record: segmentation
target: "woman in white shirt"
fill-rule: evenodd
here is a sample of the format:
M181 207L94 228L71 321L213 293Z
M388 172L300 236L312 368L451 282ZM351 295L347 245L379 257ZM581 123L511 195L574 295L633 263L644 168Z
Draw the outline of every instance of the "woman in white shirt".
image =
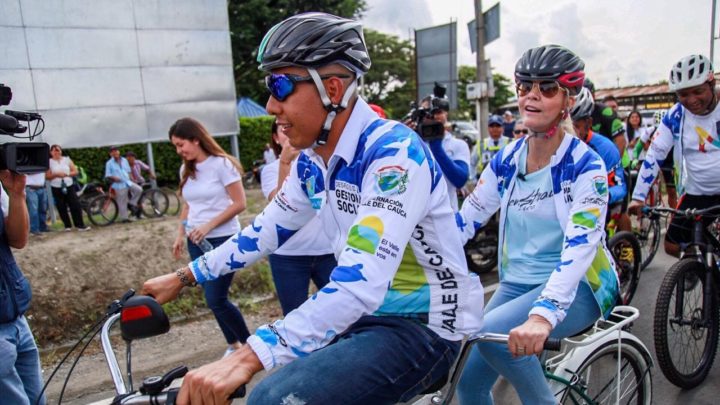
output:
M56 144L51 146L50 151L49 169L46 173L46 179L49 180L54 201L66 231L71 231L73 224L80 231L90 230L90 227L85 225L83 220L82 209L76 194L72 176L77 175L78 171L76 167L70 158L62 155L62 148ZM71 223L70 214L73 218ZM68 208L70 212L68 216Z
M337 264L333 251L333 245L334 239L329 237L323 228L320 216L322 212L302 228L269 257L270 267L278 296L284 316L307 301L309 284L311 279L319 290L329 282L329 276ZM263 193L270 202L282 185L290 170L292 162L299 154L298 150L289 145L287 136L279 130L277 124L273 122L271 140L273 150L279 152L279 158L263 167L261 174L261 184Z
M185 243L192 261L204 253L200 246L204 239L215 248L240 231L237 215L246 208L246 199L240 176L241 171L239 162L223 150L200 122L191 118L181 118L170 127L169 137L183 161L180 171L180 188L184 201L180 217L181 222L172 249L174 257L179 259ZM212 311L229 346L225 354L228 355L245 343L250 334L243 317L238 308L228 300L228 294L233 278L234 272L203 284L205 298L208 306Z

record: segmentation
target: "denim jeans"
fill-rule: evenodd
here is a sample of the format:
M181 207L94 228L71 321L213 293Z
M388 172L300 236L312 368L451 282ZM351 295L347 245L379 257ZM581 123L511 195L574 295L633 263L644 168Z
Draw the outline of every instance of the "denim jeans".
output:
M228 344L232 344L238 342L245 343L250 334L247 326L241 313L237 307L229 301L228 296L229 290L235 273L229 273L215 280L204 282L203 289L206 302L213 313ZM188 239L187 242L188 251L192 260L194 260L203 254L202 250ZM231 236L225 236L206 239L215 247L219 246Z
M333 254L314 256L291 256L272 254L268 257L274 282L284 316L298 307L307 300L309 284L311 279L319 290L329 282L330 274L336 266L337 262Z
M0 390L1 396L0 403L8 405L35 405L43 385L39 356L32 333L24 316L21 316L14 321L0 324ZM44 395L39 404L44 405L45 401Z
M429 387L442 376L448 373L456 358L461 343L443 339L426 327L410 320L397 317L364 316L327 346L312 353L306 357L299 358L266 377L251 391L247 404L252 405L307 404L341 404L345 405L360 404L383 405L406 401Z
M462 405L493 404L491 390L499 374L506 378L515 388L523 404L557 404L544 376L542 367L537 356L521 356L514 359L505 344L479 342L475 347L469 357L458 385L458 397ZM506 333L525 322L532 305L543 289L544 285L529 285L505 282L501 282L500 286L486 306L482 332ZM551 337L560 338L575 335L594 323L600 316L599 307L588 284L581 282L575 298L563 322L559 323L551 333Z
M48 231L47 222L48 199L45 187L37 188L26 186L26 201L29 214L30 226L30 233L36 233Z

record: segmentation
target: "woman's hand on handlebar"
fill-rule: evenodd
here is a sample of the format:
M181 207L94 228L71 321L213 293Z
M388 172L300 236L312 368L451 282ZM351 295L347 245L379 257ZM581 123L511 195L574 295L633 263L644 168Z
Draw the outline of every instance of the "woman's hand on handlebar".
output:
M552 330L552 325L544 318L538 315L531 315L526 322L510 331L508 341L508 348L513 357L538 354L544 350L544 345Z
M156 277L148 280L144 283L140 294L152 296L161 304L174 300L176 298L183 286L178 276L174 273Z
M229 398L236 388L248 383L257 372L263 369L262 364L249 345L244 345L240 349L228 356L218 361L211 363L189 372L184 378L183 383L177 398L177 405L222 404L230 404Z

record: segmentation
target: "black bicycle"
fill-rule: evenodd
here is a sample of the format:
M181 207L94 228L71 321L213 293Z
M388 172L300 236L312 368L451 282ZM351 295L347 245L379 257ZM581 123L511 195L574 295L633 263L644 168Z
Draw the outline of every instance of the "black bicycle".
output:
M77 195L81 206L91 223L97 226L106 226L112 224L118 218L118 206L112 194L112 189L106 193L100 183L87 183L78 191Z
M466 242L464 248L468 269L472 272L479 274L487 273L491 271L496 267L498 260L498 240L499 236L498 219L498 213L495 213L489 220L487 224L478 230L473 237Z
M668 380L679 387L687 389L695 387L705 380L713 364L717 349L720 326L719 320L720 278L718 263L720 256L720 242L715 233L703 225L704 221L720 217L720 205L702 209L690 209L680 210L662 207L646 207L644 211L656 216L668 213L685 217L693 221L692 241L681 245L683 253L679 261L668 270L659 289L654 318L654 337L657 359L664 374Z
M138 202L138 207L143 215L148 218L154 218L162 216L167 213L170 205L168 195L161 189L154 187L153 188L151 183L147 183L140 185L144 188Z

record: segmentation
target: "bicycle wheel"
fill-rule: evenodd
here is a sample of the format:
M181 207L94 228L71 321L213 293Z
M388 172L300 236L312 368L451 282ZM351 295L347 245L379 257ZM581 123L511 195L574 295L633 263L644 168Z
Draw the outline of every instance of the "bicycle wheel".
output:
M640 226L636 236L640 245L642 261L640 265L640 270L643 270L650 264L658 250L661 238L661 230L659 218L642 217L640 220Z
M574 373L576 385L592 402L588 401L577 392L568 388L565 388L560 404L616 404L617 393L620 393L620 404L648 405L652 403L652 381L649 363L643 354L643 350L637 346L634 342L625 340L618 344L617 340L606 342L593 351ZM620 346L620 373L618 376L618 346Z
M168 208L166 213L173 216L178 215L182 207L182 202L180 197L178 196L177 191L168 188L164 188L160 190L162 190L168 198Z
M632 232L625 231L619 231L608 241L608 247L614 259L617 266L617 270L620 283L619 300L622 305L629 305L635 293L639 279L640 264L641 254L639 242Z
M659 289L654 318L654 338L657 358L661 369L668 380L679 387L687 389L695 387L704 381L712 366L717 351L719 325L717 296L713 285L707 285L705 266L694 258L685 258L674 264L667 272ZM704 289L710 289L709 303L704 296Z
M169 203L168 197L165 193L158 189L148 189L143 192L138 203L143 214L148 218L153 218L162 216L168 211Z
M116 201L108 195L99 195L90 200L86 213L87 212L89 220L96 226L106 226L114 222L118 215L118 206Z
M466 244L464 248L468 269L476 274L480 274L490 272L496 267L498 258L498 230L497 226L494 222L490 222L484 227L479 230Z

